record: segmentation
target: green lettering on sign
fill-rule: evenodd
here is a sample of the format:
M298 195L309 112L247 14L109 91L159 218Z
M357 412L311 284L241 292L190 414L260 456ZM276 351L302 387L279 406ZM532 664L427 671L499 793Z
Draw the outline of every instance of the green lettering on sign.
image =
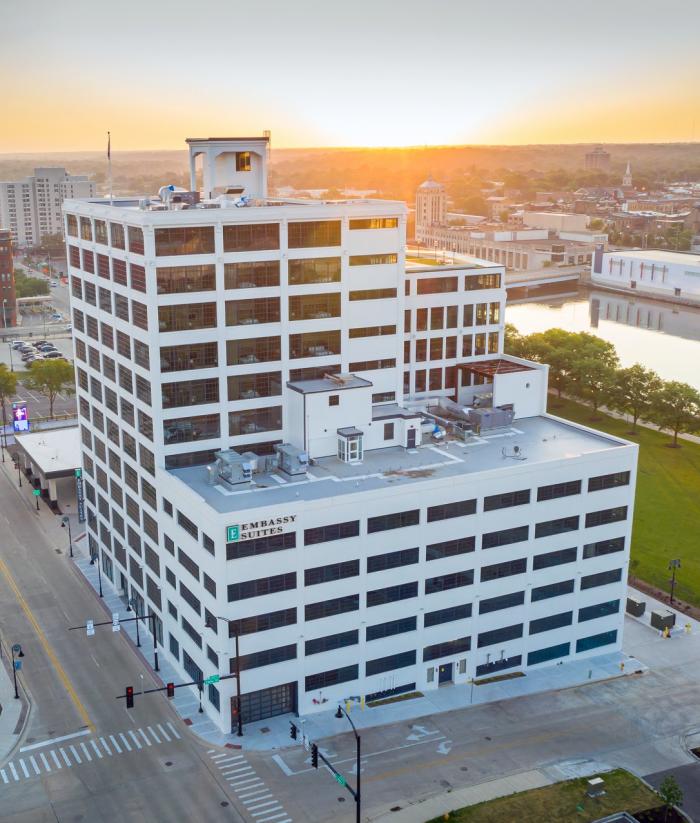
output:
M346 785L346 780L344 776L340 774L336 774L335 777L336 780L339 785L344 786Z
M208 685L210 685L219 682L220 678L220 675L216 674L214 674L204 679L204 683Z
M41 494L41 490L39 489L34 489L33 491L33 495L36 496L40 496Z
M240 526L236 525L227 527L227 542L231 542L238 541L240 536Z

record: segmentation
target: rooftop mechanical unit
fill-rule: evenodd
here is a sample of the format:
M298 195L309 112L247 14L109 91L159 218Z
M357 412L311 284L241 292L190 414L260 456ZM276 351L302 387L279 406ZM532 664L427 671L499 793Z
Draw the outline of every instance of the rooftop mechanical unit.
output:
M255 464L249 455L242 455L232 449L215 452L216 462L207 466L208 478L208 485L221 485L228 488L232 488L251 483Z
M274 447L278 455L278 466L281 471L290 476L305 476L307 472L309 462L308 453L290 444L278 444Z
M505 406L486 408L470 408L468 414L469 420L475 431L479 433L489 430L500 428L505 428L510 427L514 419L514 409L512 405L503 405Z

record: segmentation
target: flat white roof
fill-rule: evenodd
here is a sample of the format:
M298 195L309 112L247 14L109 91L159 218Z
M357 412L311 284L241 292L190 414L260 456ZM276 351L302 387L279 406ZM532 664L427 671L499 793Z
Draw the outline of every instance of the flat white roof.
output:
M697 253L655 249L641 249L639 250L613 251L606 252L610 255L621 258L647 260L651 262L656 262L675 263L683 265L696 265L700 266L700 257Z
M73 473L75 469L81 465L80 454L80 436L78 425L26 434L16 435L16 442L45 476L67 475Z

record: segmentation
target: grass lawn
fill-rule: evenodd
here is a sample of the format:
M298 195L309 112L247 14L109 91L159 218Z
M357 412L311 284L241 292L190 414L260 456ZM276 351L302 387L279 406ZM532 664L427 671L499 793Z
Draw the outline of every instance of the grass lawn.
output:
M640 446L636 497L631 556L633 562L631 574L669 592L668 561L673 558L681 558L681 568L677 575L676 595L689 602L700 607L700 444L679 440L682 448L670 449L671 435L640 427L636 435L629 435L630 426L627 422L600 414L600 419L592 420L592 410L584 405L550 396L548 402L548 411L552 414L637 442Z
M445 264L447 262L445 260L432 257L419 257L415 255L411 255L406 257L406 263L416 263L428 266L437 266Z
M587 778L579 778L489 801L452 812L448 818L438 817L429 823L438 823L446 819L460 823L502 823L506 821L517 821L521 823L584 823L624 810L632 813L661 805L658 796L632 775L622 769L601 775L605 782L606 795L596 799L586 797ZM583 805L583 811L576 811L579 805Z

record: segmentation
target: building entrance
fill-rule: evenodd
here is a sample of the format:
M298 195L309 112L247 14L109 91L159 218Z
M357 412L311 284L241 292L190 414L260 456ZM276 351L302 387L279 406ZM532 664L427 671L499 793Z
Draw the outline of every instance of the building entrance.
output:
M449 663L440 665L439 670L438 684L448 683L453 680L453 663Z
M241 695L241 708L242 722L247 723L291 712L297 712L297 683L293 682L270 688L248 693ZM232 728L235 732L236 718L235 712L236 704L236 699L234 695L231 699Z

